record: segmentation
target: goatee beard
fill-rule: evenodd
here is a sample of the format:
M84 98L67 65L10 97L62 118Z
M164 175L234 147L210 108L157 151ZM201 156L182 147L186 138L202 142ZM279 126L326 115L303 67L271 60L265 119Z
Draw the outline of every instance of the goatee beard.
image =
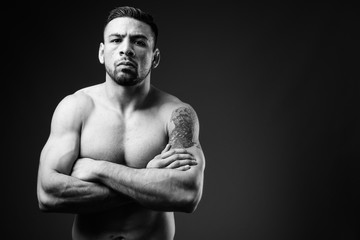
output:
M140 83L150 74L151 70L151 68L148 70L144 77L139 77L139 73L128 70L120 70L122 73L119 74L119 72L116 68L111 72L106 66L106 71L107 73L111 78L114 81L118 84L125 87L130 86L134 86Z

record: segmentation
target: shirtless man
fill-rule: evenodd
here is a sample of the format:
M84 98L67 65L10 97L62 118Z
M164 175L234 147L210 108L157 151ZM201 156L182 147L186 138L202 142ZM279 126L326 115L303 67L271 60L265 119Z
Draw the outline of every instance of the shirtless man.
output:
M104 42L100 44L98 57L101 63L105 65L106 73L105 82L82 89L62 99L55 110L52 118L50 135L41 153L39 166L37 191L40 209L46 212L63 212L76 214L73 225L72 235L75 240L129 239L164 240L173 239L175 232L174 211L191 213L195 210L202 196L203 179L205 160L199 141L199 123L196 113L192 107L173 96L161 91L150 84L151 70L159 65L160 53L156 47L157 29L150 15L132 7L121 7L111 11L104 29Z

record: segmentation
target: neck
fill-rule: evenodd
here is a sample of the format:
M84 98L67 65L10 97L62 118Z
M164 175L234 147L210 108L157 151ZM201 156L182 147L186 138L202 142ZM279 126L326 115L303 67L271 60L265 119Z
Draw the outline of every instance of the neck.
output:
M106 77L105 87L105 91L108 98L112 105L117 109L123 114L132 112L141 107L144 103L149 94L150 90L150 80L148 76L147 78L137 85L133 86L122 86L118 84L111 79Z

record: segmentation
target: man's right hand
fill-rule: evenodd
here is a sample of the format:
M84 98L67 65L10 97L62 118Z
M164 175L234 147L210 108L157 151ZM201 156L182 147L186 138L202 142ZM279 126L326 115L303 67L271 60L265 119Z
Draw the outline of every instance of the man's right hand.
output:
M185 171L190 169L192 165L197 165L197 163L193 155L190 153L185 149L171 149L171 145L167 144L163 151L158 155L153 158L147 165L146 168L161 168L176 169L181 171Z

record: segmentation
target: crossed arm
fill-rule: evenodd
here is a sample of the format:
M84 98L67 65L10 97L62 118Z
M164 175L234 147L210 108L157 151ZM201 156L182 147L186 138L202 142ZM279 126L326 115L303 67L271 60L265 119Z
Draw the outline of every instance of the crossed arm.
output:
M104 185L117 192L130 197L145 207L155 210L164 211L172 211L193 212L199 202L201 195L202 182L199 164L185 165L179 166L182 170L171 168L167 166L163 168L151 168L137 169L106 161L97 161L86 159L79 159L79 161L75 166L75 170L71 175L84 181L91 182L97 182ZM190 152L195 151L190 148L185 150L181 149L177 149L173 151L164 152L152 161L161 162L167 162L167 158L162 158L161 155L165 155L170 152L171 156L176 156L174 161L170 161L176 165L181 164L177 162L186 161L193 161L178 156L181 155L189 155L185 152Z
M201 197L202 191L204 165L204 157L198 139L198 122L194 110L190 107L180 107L174 111L168 128L169 134L169 144L162 152L149 162L145 169L136 169L110 162L85 158L78 159L80 131L80 125L59 114L64 111L60 107L54 114L52 125L52 132L49 139L42 152L39 169L38 186L38 195L40 208L46 211L69 212L77 213L82 212L101 211L135 201L147 208L163 211L177 211L190 212L194 211ZM81 116L74 116L75 122L79 119L81 120ZM66 109L74 114L77 109ZM69 104L62 104L67 108Z

